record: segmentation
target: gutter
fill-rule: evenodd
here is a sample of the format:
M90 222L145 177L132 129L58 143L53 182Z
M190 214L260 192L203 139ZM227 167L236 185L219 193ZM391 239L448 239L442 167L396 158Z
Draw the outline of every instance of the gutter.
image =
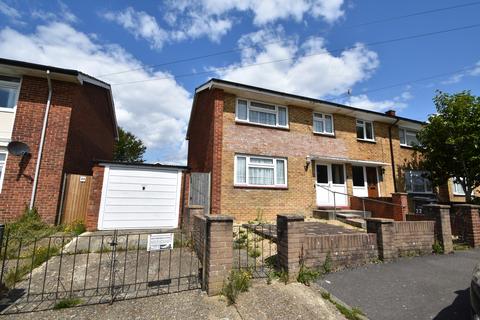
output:
M34 206L36 194L38 183L38 179L41 161L42 159L43 148L45 140L46 130L48 122L48 117L51 104L52 90L50 75L50 71L48 69L46 72L47 76L48 86L48 96L46 104L46 108L44 118L40 141L38 155L36 163L35 173L34 177L33 186L30 203L29 207L30 211Z
M392 127L396 125L396 124L401 120L397 118L394 123L389 126L388 128L389 142L390 148L391 162L393 178L394 188L394 192L398 192L397 188L396 179L395 163L394 156L392 139L392 135L391 131Z

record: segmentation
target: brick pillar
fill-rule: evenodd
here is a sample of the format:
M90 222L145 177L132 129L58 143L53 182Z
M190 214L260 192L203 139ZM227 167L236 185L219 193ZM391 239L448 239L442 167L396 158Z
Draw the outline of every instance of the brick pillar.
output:
M219 215L206 215L206 248L203 266L204 266L204 284L208 295L216 295L221 293L224 281L228 276L232 270L233 258L233 218L231 217Z
M465 239L471 247L476 247L480 246L480 225L479 208L480 206L476 205L464 204L457 204L453 205L453 209L460 213L464 218L463 220L465 225L464 224Z
M450 215L450 205L427 204L422 207L422 212L427 218L431 218L435 219L435 235L436 239L442 246L445 253L453 253L453 246L451 226Z
M407 193L392 193L392 203L397 205L395 206L394 207L394 220L397 221L406 221L406 216L408 213L408 197Z
M97 229L101 198L102 192L104 173L105 167L95 165L92 169L93 172L91 185L88 200L86 216L86 227L88 231L93 231Z
M204 215L204 207L200 205L190 205L185 209L186 215L185 214L183 218L182 221L182 228L185 233L189 236L190 236L193 230L193 220L195 215Z
M379 254L379 258L384 261L388 261L392 260L397 256L394 241L394 219L374 218L366 218L367 226L367 233L375 233L377 237L377 245Z
M303 251L303 244L305 235L304 224L304 217L297 215L277 215L277 243L278 263L280 268L288 272L289 281L296 281L300 267Z

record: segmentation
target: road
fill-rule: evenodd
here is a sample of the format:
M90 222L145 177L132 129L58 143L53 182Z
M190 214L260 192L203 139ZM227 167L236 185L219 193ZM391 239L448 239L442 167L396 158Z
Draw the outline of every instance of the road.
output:
M480 249L464 250L448 255L434 255L401 259L391 263L374 264L350 270L346 270L329 274L318 283L341 300L352 306L358 306L371 320L430 319L454 319L459 320L470 319L469 294L469 288L472 271L476 263L480 261Z

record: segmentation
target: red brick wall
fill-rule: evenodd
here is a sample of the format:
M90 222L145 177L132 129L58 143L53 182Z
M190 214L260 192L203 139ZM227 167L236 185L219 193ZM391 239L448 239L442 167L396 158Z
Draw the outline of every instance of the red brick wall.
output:
M223 90L214 89L204 91L198 94L196 100L196 104L192 113L190 123L188 157L188 165L192 172L211 172L211 214L220 214L221 188L222 154L223 107L224 105Z
M373 201L368 200L369 198L364 199L365 210L372 212L372 217L377 218L382 218L393 219L396 221L405 221L405 216L408 211L408 201L407 194L401 193L395 193L390 197L370 198L373 200L380 200L388 203L384 203ZM362 199L357 197L350 197L350 208L356 210L363 210L363 206ZM387 204L389 203L396 204L394 205Z
M23 77L12 135L12 140L18 140L28 144L32 155L23 172L27 177L23 176L18 179L19 165L21 158L10 155L7 160L5 177L0 198L0 218L2 222L9 221L21 215L30 201L33 185L32 181L35 174L35 170L48 93L48 85L46 79L37 78L25 76ZM73 99L74 84L52 81L53 91L51 106L46 134L35 205L42 219L48 223L53 224L55 220L60 198L64 159Z
M75 97L75 104L72 112L65 159L65 172L79 174L90 175L92 171L92 160L113 160L114 141L115 130L113 122L114 115L109 107L110 101L108 90L86 83L82 86L77 86Z
M86 226L88 231L96 230L97 228L100 206L102 191L104 175L105 168L101 166L94 166L92 169L93 173L88 202L86 217Z
M59 81L52 81L53 93L39 175L35 206L43 220L51 225L55 223L60 202L63 177L64 173L90 174L93 158L100 158L108 160L113 159L114 128L106 90L86 84L82 86L78 84ZM23 141L29 145L32 157L25 166L24 175L18 178L20 158L11 155L7 158L5 177L0 198L0 222L10 221L21 215L30 202L41 134L48 95L48 84L46 79L34 77L24 76L22 81L11 140Z

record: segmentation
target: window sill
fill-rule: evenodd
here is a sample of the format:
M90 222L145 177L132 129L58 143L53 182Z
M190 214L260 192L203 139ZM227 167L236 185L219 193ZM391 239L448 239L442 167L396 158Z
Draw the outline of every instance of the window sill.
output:
M6 108L0 107L0 112L13 113L15 112L16 108Z
M458 197L465 197L465 194L453 193L453 196Z
M332 138L336 138L335 134L326 133L314 132L312 133L316 136L320 136Z
M238 120L235 120L235 123L239 125L243 125L250 126L266 128L275 129L279 130L290 131L289 127L275 126L268 125L255 123Z
M288 186L263 186L245 185L234 185L234 188L237 189L255 189L272 190L288 190Z
M376 144L376 141L374 140L363 139L357 138L358 143L359 142L362 142Z
M409 149L413 149L414 147L413 146L405 145L400 144L401 149L402 148Z

